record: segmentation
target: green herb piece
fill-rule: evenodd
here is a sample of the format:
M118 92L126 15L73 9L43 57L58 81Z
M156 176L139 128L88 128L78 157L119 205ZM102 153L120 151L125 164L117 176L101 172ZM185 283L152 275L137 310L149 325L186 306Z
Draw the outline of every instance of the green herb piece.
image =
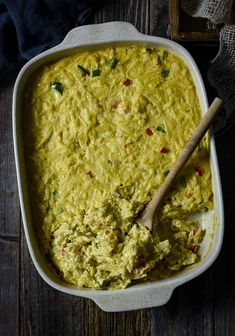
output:
M150 54L152 54L153 53L155 49L153 48L146 48L146 52Z
M198 145L198 151L204 150L203 149L203 143L201 141Z
M164 133L166 133L165 126L166 125L162 124L156 127L157 132L158 131Z
M108 164L111 165L114 163L110 160L108 160Z
M78 69L80 70L83 75L89 75L90 74L89 70L85 69L83 66L79 65L77 65Z
M115 69L118 63L118 60L115 58L113 58L113 60L112 58L108 64L108 67L112 68L110 69Z
M168 52L165 50L161 50L157 57L157 62L160 66L168 57Z
M62 97L63 93L63 87L61 83L59 82L55 82L51 83L51 88L54 89L59 92Z
M56 190L52 192L53 196L56 198L58 198L59 194L58 195L58 190L57 192Z
M162 60L159 54L157 57L157 64L160 65L162 64Z
M162 59L164 62L168 57L168 53L165 49L163 52Z
M170 73L170 70L166 69L161 72L161 76L164 78L168 77Z
M61 214L65 211L62 209L63 208L59 209L58 214Z
M97 77L101 75L101 70L97 69L96 69L92 71L92 77Z
M164 173L164 177L165 177L169 174L170 170L165 170Z
M100 287L104 290L108 288L109 280L102 280L102 284L101 282Z
M181 186L184 188L188 187L187 186L187 183L185 177L186 176L181 176L180 181Z

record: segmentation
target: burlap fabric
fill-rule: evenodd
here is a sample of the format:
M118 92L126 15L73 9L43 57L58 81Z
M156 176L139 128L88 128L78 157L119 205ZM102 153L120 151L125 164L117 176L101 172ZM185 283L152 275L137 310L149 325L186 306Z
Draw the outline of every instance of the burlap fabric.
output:
M192 16L208 18L213 24L223 23L225 24L220 33L220 48L218 53L214 60L212 60L211 65L208 71L208 77L211 84L217 91L220 98L224 100L226 113L217 123L217 129L221 129L231 121L235 121L235 116L231 114L235 111L235 28L234 11L235 5L233 0L181 0L181 6L183 10Z
M228 23L230 22L232 18L232 14L233 0L181 0L181 6L183 10L192 16L199 17L207 18L211 20L213 22L217 24L218 23Z

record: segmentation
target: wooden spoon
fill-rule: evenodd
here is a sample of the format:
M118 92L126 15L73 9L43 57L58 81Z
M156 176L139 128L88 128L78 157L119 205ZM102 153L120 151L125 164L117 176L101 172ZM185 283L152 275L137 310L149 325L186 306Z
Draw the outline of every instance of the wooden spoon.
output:
M151 230L155 216L158 211L165 196L175 181L178 174L182 168L186 163L193 153L195 149L209 128L214 119L219 111L223 107L223 102L220 98L215 98L208 110L202 119L200 123L187 143L181 154L178 159L175 163L161 186L146 207L136 219L136 222L145 226Z

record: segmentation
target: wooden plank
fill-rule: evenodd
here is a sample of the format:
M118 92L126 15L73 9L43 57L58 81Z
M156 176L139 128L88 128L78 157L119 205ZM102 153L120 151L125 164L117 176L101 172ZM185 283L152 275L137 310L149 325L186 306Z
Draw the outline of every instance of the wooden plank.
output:
M217 267L215 282L213 275L215 268L210 269L204 275L177 289L169 303L162 307L123 313L104 313L90 300L77 298L57 292L44 283L35 269L29 256L24 237L22 237L21 246L21 311L20 332L21 336L34 335L86 335L115 335L150 335L154 336L171 335L203 335L234 335L234 296L235 290L228 256L234 257L234 252L231 242L231 238L226 239L230 247L223 253L223 259ZM128 1L123 0L117 1L113 0L106 4L105 8L96 14L93 22L104 22L118 20L131 22L142 32L166 37L167 25L167 1L144 0ZM233 227L228 230L232 238L235 232ZM234 214L230 209L231 223L234 218ZM223 284L229 278L227 290ZM229 205L232 209L232 196ZM230 183L233 179L230 172ZM226 165L230 165L227 157ZM225 258L229 261L224 262ZM231 135L231 144L233 140Z
M20 217L19 204L17 194L17 186L13 150L13 142L11 120L11 106L12 94L13 86L7 86L0 89L0 159L1 157L0 166L0 236L5 237L19 237L19 221Z
M196 279L176 289L169 303L162 307L152 309L152 326L151 335L157 335L158 330L161 330L160 335L169 336L173 335L176 336L213 336L213 273L211 269L208 272Z
M122 335L134 336L138 335L145 336L150 336L150 326L149 322L150 316L149 317L150 310L148 309L127 312L113 313L107 313L102 311L94 302L90 300L86 300L85 305L85 325L86 327L84 336L100 335L105 336L124 336Z
M182 10L181 11L179 0L169 0L169 12L170 30L171 38L174 40L180 41L184 40L189 41L214 41L218 40L219 34L218 32L212 29L208 30L208 20L203 18L193 18L187 14Z
M20 294L21 310L20 331L20 335L25 336L57 335L61 336L74 335L84 335L85 331L84 320L84 299L73 296L67 295L55 290L45 283L43 279L39 275L33 264L29 254L24 235L22 235L21 244L21 283L20 281L21 289Z
M7 85L4 87L0 88L0 175L0 267L1 271L0 290L0 335L18 335L19 313L19 298L18 294L19 290L19 253L20 213L17 191L13 151L13 145L11 121L11 111L12 89L12 85Z
M18 313L19 299L18 295L19 285L18 281L19 259L19 243L13 239L8 241L0 237L0 267L1 271L0 290L0 335L7 336L13 336L18 335L18 329L19 325Z
M235 277L234 273L235 257L235 245L234 241L235 233L235 214L234 205L235 183L234 177L235 175L235 152L232 148L234 142L235 126L234 122L230 123L231 127L226 133L216 139L217 150L220 169L221 179L223 190L225 213L225 231L224 240L221 252L213 267L214 275L214 335L221 335L226 336L235 335Z
M124 1L126 0L115 1L113 0L106 4L104 8L96 13L94 17L93 23L99 23L113 21L123 21L132 23L140 32L147 34L162 36L167 36L168 21L168 17L167 15L168 11L167 0L161 0L157 1L153 0L136 0Z
M167 0L163 0L159 1L151 0L149 10L149 14L150 34L162 37L167 37L168 35L168 2Z

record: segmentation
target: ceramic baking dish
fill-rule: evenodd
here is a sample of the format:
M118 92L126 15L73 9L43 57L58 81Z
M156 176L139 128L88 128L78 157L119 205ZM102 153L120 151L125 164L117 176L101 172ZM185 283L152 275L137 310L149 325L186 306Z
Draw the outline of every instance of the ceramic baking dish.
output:
M40 252L34 232L30 211L30 196L27 190L27 183L24 159L24 153L22 137L22 127L23 117L21 109L21 99L25 84L29 76L42 64L72 53L82 48L95 48L106 45L110 46L128 44L132 43L147 46L162 47L176 54L183 59L190 69L196 86L201 105L202 113L206 112L208 105L206 93L200 73L194 61L188 52L180 45L167 39L144 35L138 32L131 24L123 22L112 22L79 27L70 31L62 43L55 47L42 53L34 58L25 65L19 74L15 84L13 96L13 130L15 158L20 202L25 234L30 253L35 266L42 277L48 284L60 291L82 297L87 297L95 301L104 311L123 311L164 305L170 298L174 289L178 286L194 278L206 270L215 260L220 250L223 236L223 207L219 173L213 135L211 136L210 145L211 164L215 205L215 210L209 213L199 214L198 218L202 227L206 229L206 234L200 249L201 255L201 261L193 266L168 279L135 285L125 289L113 291L79 288L65 283L53 275Z

